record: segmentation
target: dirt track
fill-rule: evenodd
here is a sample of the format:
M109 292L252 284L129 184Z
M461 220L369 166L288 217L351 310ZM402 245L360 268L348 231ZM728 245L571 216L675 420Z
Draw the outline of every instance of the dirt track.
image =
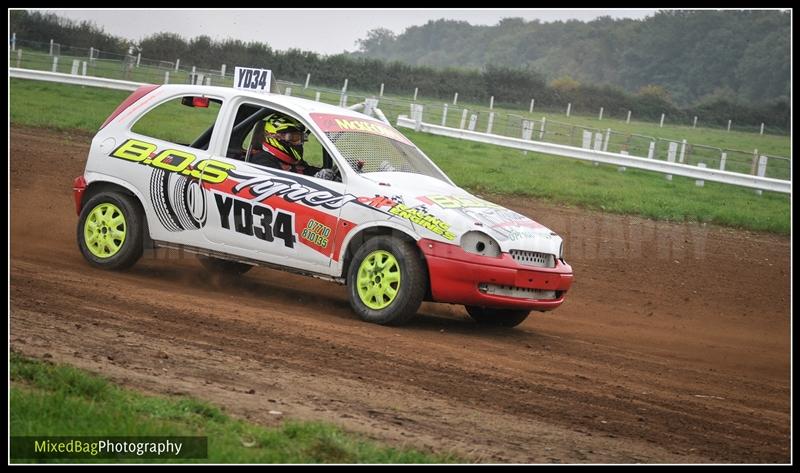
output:
M700 462L789 463L790 329L789 238L693 224L667 224L553 206L536 201L489 198L539 220L565 237L567 259L575 269L576 281L562 308L547 314L536 313L514 330L484 330L472 323L461 307L426 304L410 327L390 328L363 323L350 311L344 287L258 267L234 283L209 277L190 254L150 253L129 272L105 272L88 267L76 247L71 182L82 173L90 138L84 135L11 127L11 348L24 354L74 364L147 392L186 394L223 405L229 413L273 425L284 418L328 420L376 438L438 451L453 451L474 461L558 463Z

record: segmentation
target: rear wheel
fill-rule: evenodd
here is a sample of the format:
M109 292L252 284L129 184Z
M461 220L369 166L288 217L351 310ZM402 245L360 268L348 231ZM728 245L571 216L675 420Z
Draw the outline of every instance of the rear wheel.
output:
M251 265L207 256L197 255L200 262L205 268L211 272L228 276L235 276L242 275L254 267Z
M529 316L530 310L502 309L496 309L473 306L464 306L471 318L479 324L489 326L515 327L524 321Z
M124 269L130 267L141 257L143 250L143 217L133 198L120 192L111 191L98 193L83 206L77 227L77 235L78 245L85 259L92 265L105 269Z
M347 277L351 307L364 321L387 325L400 325L406 323L415 315L427 290L428 279L426 269L414 246L408 242L392 236L376 236L366 241L355 253L349 267Z

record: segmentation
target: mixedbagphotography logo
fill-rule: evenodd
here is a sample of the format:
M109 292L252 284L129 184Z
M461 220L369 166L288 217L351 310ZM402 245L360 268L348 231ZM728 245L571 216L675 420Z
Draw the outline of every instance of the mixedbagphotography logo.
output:
M65 437L11 436L10 458L19 460L32 459L122 459L132 458L153 459L188 459L207 458L207 437Z

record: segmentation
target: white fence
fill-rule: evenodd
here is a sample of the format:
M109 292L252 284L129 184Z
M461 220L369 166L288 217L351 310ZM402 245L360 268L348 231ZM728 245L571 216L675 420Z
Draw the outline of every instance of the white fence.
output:
M744 174L697 166L693 166L680 163L606 152L601 149L588 149L503 136L435 125L401 115L397 120L397 127L411 128L420 132L517 149L612 165L639 169L661 173L729 184L761 190L765 190L783 193L791 193L791 181Z

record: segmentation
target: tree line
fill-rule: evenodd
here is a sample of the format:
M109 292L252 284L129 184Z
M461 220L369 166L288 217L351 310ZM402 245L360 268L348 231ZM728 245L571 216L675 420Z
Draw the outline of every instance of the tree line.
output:
M391 35L381 30L372 30L361 43L362 53L321 56L314 52L291 49L284 51L273 50L267 43L229 39L217 41L203 35L187 40L174 33L157 33L135 43L112 36L88 22L76 22L41 12L11 11L10 30L26 40L46 42L52 39L59 43L125 54L132 48L148 59L170 61L180 58L182 65L208 69L219 69L222 64L272 69L278 79L302 83L310 72L314 84L339 89L347 78L349 90L377 90L382 82L389 93L410 94L418 87L423 96L451 100L454 92L458 92L459 100L487 103L492 95L497 105L526 110L532 97L536 100L536 108L562 109L572 102L572 110L594 113L603 107L605 116L625 116L630 109L637 120L659 120L662 113L666 113L670 121L690 123L694 116L699 116L703 124L725 126L730 118L736 125L757 127L762 123L771 128L789 130L790 108L788 98L780 97L755 103L746 103L723 91L708 95L689 106L678 106L668 86L652 83L644 84L633 94L618 85L587 83L566 75L551 79L535 69L489 64L474 68L415 65L372 57L364 51L383 51L390 58ZM445 21L445 26L464 32L468 25ZM428 27L430 23L422 27L411 27L407 32ZM513 20L518 27L527 23ZM434 44L429 43L432 52Z

